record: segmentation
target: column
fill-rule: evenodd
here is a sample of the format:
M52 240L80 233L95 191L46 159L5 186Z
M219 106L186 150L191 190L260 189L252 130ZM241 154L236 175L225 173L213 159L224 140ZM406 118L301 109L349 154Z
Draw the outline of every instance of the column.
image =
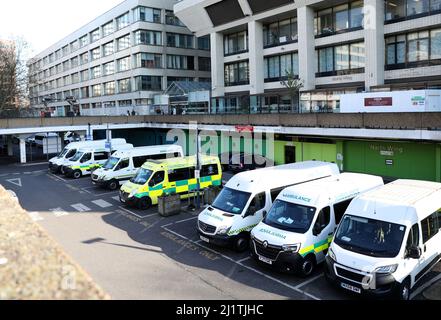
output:
M8 156L13 156L13 145L12 136L7 136L7 150Z
M310 7L304 6L297 9L298 19L298 44L299 52L298 50L299 62L299 77L303 82L304 86L301 91L311 90L315 89L315 67L316 63L315 58L315 50L314 25L314 10Z
M248 23L249 44L249 66L250 88L250 95L264 93L264 68L263 45L263 27L262 22L252 21Z
M371 87L385 84L384 83L385 48L384 39L384 4L383 0L364 0L364 17L365 49L365 87L366 91L369 91Z
M220 97L224 96L225 92L224 73L224 60L223 39L223 35L220 33L212 33L210 36L211 53L212 77L212 97Z
M23 164L27 162L26 157L26 143L25 138L20 137L19 143L20 149L20 162Z

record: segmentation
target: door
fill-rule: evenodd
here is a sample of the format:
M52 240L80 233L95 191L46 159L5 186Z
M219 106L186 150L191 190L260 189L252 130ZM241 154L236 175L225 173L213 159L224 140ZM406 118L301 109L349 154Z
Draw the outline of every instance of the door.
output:
M134 172L132 168L130 168L129 163L130 163L129 158L125 158L127 159L121 159L117 166L115 168L115 179L119 181L120 183L121 184L125 182L134 176Z
M149 194L151 201L152 199L152 204L156 204L157 202L157 198L162 195L163 191L165 176L165 171L157 171L152 177L148 183L149 187Z
M295 150L295 146L290 146L286 145L285 148L285 164L294 163L296 162Z
M408 269L404 271L411 274L412 282L412 287L416 280L416 277L419 272L420 259L415 259L408 256L408 251L412 246L421 247L420 228L418 224L414 224L409 232L406 244L405 257L404 255L405 264L404 264L406 269Z
M263 219L264 213L266 209L266 196L265 191L256 195L251 201L244 215L243 214L243 219L238 219L233 221L241 221L240 225L233 225L232 231L245 229L245 231L250 231L255 226Z
M90 169L89 169L92 164L92 153L88 152L83 155L80 161L81 167L85 166L84 167L84 169L82 169L82 173L89 173L90 171Z
M314 245L314 249L317 263L319 263L323 261L328 250L329 245L328 238L332 236L334 231L334 227L331 221L331 209L328 205L320 211L313 226L312 243L307 245Z

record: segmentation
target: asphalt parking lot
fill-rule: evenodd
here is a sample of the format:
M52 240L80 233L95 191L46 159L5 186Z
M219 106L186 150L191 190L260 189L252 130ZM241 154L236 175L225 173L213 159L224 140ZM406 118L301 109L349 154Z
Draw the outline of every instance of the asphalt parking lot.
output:
M91 184L90 177L74 180L51 174L47 170L47 164L26 166L12 165L0 166L0 184L16 193L21 204L35 221L42 225L49 233L92 277L101 287L115 299L284 299L341 300L359 298L330 286L323 277L321 265L314 275L305 279L296 276L276 273L258 264L250 258L249 253L237 253L229 249L212 246L199 240L196 230L197 212L185 211L176 216L165 218L158 215L156 207L143 211L123 206L118 200L118 193L96 187ZM434 271L430 272L413 293L414 299L421 299L421 292L430 279L439 276L440 266ZM187 200L181 203L186 208ZM223 179L229 179L228 173Z

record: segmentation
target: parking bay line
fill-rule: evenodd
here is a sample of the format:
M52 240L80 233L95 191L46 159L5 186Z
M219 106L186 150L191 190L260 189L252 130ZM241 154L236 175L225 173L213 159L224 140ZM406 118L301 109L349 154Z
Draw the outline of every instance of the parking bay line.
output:
M287 284L280 280L266 274L254 268L245 265L241 262L235 260L221 253L217 252L217 251L205 246L198 243L165 227L161 227L165 230L188 241L201 247L224 258L224 259L228 260L260 275L264 277L280 284L290 289L299 293L307 296L312 299L317 300L321 300L321 299L296 287Z
M118 208L137 217L141 219L142 219L156 215L158 214L156 213L150 214L145 216L141 216L121 206L118 207Z
M83 204L81 203L77 203L79 204L75 204L71 205L71 207L80 212L84 212L91 211L91 209Z
M91 202L98 206L102 208L108 208L113 206L112 204L104 200L100 199L97 200L95 200Z
M199 218L197 217L199 216L196 216L182 220L174 222L174 224L177 224L192 220Z
M60 181L67 182L65 183L69 182L65 179L51 173L48 173L49 176L51 176L56 179Z

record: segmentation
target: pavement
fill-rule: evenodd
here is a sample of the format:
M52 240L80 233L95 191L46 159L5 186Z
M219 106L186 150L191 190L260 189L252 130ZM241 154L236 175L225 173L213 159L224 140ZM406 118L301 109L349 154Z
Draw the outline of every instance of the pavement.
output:
M46 164L32 164L27 166L13 165L0 167L0 184L16 193L21 205L28 211L31 218L44 228L62 247L69 255L73 257L113 299L145 299L234 300L238 299L255 300L278 299L313 300L349 300L359 298L344 291L333 288L324 279L321 265L310 278L304 279L296 276L277 273L256 263L247 253L238 253L228 248L220 248L201 242L196 231L197 212L183 210L179 215L165 218L158 215L156 207L143 211L124 206L119 202L118 193L96 187L91 184L90 177L74 180L48 173ZM434 282L441 273L440 264L424 277L413 295L416 300L432 298L425 295L435 287ZM232 175L225 174L224 180L228 180ZM183 200L182 207L188 203Z

